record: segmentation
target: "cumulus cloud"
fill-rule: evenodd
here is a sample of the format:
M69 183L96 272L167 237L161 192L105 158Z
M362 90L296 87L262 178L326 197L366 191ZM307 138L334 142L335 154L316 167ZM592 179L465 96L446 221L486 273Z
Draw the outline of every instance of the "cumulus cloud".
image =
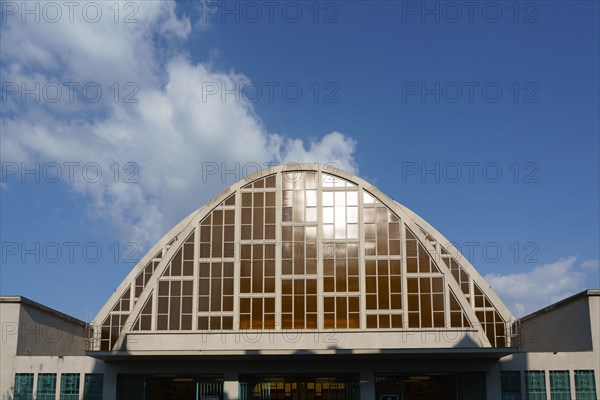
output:
M520 317L540 309L552 303L574 294L587 288L588 278L587 273L576 266L576 257L568 257L555 262L538 266L531 271L515 274L499 275L494 273L486 275L485 279L498 294L516 316Z
M82 101L80 91L73 102L64 92L58 101L23 101L19 94L4 98L7 111L0 121L3 133L1 154L3 161L19 162L96 163L105 171L96 183L77 175L69 183L77 193L89 199L89 215L112 223L124 238L148 245L187 214L208 200L237 179L224 181L219 174L206 180L202 170L209 163L238 171L238 179L243 178L240 165L297 162L319 162L332 164L351 172L358 172L354 156L357 142L340 132L332 132L306 143L301 139L283 136L268 130L256 114L252 105L241 97L205 96L206 83L231 88L251 80L242 74L217 70L208 63L193 63L182 50L174 51L188 36L192 25L186 17L178 16L173 1L138 2L137 24L114 24L109 3L103 4L105 14L112 17L94 25L78 17L74 22L44 23L23 23L19 20L9 20L2 25L2 73L6 81L29 85L51 82L72 82L93 83L104 90L97 102ZM120 174L117 180L109 168L119 162ZM124 182L128 172L138 183Z
M600 260L598 259L588 259L590 260L586 260L581 263L581 267L584 268L594 271L600 269Z

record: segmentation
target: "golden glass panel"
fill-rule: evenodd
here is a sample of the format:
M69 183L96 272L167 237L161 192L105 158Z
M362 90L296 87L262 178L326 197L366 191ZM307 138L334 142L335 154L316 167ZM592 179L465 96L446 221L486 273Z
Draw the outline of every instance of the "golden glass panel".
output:
M432 292L435 293L443 293L444 282L442 277L433 277L431 278L432 286Z
M276 186L276 177L275 175L271 175L265 178L265 187L268 188L275 188Z
M429 295L421 295L420 298L421 323L421 327L427 328L428 327L432 327L432 318L431 299Z
M265 313L274 313L275 311L275 303L274 298L266 298L264 299L265 303L265 309L264 307Z
M248 314L244 314L240 315L240 329L250 329L250 315Z
M391 297L391 309L393 309L398 310L402 308L401 299L401 295L399 294L392 294Z
M365 282L366 280L366 292L369 293L377 293L377 280L375 277L367 276Z
M265 314L264 317L264 325L260 328L265 329L269 329L271 330L275 328L275 319L274 314Z
M400 277L392 276L390 279L390 292L393 293L400 293L401 291L401 281Z
M235 205L235 195L231 195L225 200L224 205L231 205L231 206Z
M243 293L250 293L251 291L251 279L249 278L240 278L240 292Z
M428 278L420 278L420 293L423 294L427 294L431 293L431 289L430 278L426 277Z
M416 257L417 255L417 245L416 240L407 240L406 243L406 256L409 257Z
M269 207L265 209L265 223L270 224L275 224L275 221L276 209L271 207Z
M408 324L409 328L419 328L420 326L419 317L419 313L415 312L409 312L408 317L409 317Z
M378 324L377 315L368 315L366 316L367 320L367 328L378 328Z
M401 328L403 327L402 322L402 315L394 314L395 315L391 315L391 327L394 328Z
M419 309L419 295L415 294L408 294L408 307L409 311L418 311Z
M324 311L327 313L331 313L335 312L335 305L334 298L332 297L325 297L324 300Z
M348 300L348 309L350 313L358 313L360 309L359 308L359 298L357 297L349 297Z
M190 315L182 315L181 318L181 330L191 330L192 326L192 316Z
M372 276L376 275L376 261L374 260L365 260L365 272L367 276Z
M214 210L212 213L212 222L213 226L218 225L222 225L223 223L223 211L221 210Z
M345 328L347 325L347 302L345 297L335 297L336 307L336 327L341 328Z
M182 292L183 296L191 296L193 292L193 282L191 281L183 281L182 284Z
M390 328L390 319L389 315L380 315L378 316L379 322L379 328Z
M358 329L360 326L360 314L358 313L350 313L349 315L348 324L348 328L353 329Z
M255 209L264 207L264 202L265 194L262 192L257 192L253 193L253 205Z
M419 292L418 287L418 278L407 278L407 290L409 294L414 294Z
M208 330L209 328L209 320L207 316L203 316L198 318L198 329L203 330Z
M325 313L324 316L324 328L327 329L335 329L335 314L333 313Z
M161 314L167 314L168 312L168 297L159 297L158 300L158 313Z
M445 326L444 321L444 313L442 312L434 312L433 317L433 321L434 327L438 328L439 327L443 327Z
M223 311L233 311L233 296L224 296L223 299Z
M233 329L233 317L231 316L224 316L222 320L222 329L226 330L230 330Z

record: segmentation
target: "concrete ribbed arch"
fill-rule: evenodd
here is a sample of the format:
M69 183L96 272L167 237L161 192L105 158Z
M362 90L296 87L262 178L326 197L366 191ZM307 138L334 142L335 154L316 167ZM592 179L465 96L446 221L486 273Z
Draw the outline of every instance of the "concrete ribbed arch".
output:
M113 309L127 291L134 292L136 279L153 260L158 262L150 279L137 297L132 294L127 318L120 331L118 339L111 350L122 349L127 333L131 331L134 322L138 319L143 308L156 290L158 280L164 273L170 261L188 236L197 229L199 223L227 198L249 183L269 175L295 171L309 171L330 174L354 183L377 199L392 212L399 217L405 227L410 229L430 255L439 265L449 291L457 300L472 326L481 334L483 346L488 347L492 344L487 340L472 306L473 299L468 299L460 289L459 285L453 277L447 265L437 260L438 248L427 240L421 229L441 243L446 239L422 219L408 209L391 199L375 187L357 176L326 166L314 164L290 164L264 170L245 178L228 188L208 203L192 213L173 228L157 242L131 271L98 314L95 321L101 323L109 317ZM510 313L481 277L470 264L464 262L466 258L462 257L461 267L466 269L506 322L512 320ZM154 257L161 252L160 261Z

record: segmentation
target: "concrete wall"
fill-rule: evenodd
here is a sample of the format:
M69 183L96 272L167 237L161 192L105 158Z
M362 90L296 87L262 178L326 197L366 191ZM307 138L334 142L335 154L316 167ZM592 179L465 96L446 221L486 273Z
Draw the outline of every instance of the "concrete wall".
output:
M592 350L592 330L590 324L590 310L588 297L582 297L569 303L558 305L553 309L525 319L521 322L520 343L521 350L525 352L586 351ZM594 296L589 298L598 298Z
M85 326L64 319L26 304L22 304L19 321L19 340L17 350L17 355L43 356L45 355L54 356L81 356L85 354L86 331Z

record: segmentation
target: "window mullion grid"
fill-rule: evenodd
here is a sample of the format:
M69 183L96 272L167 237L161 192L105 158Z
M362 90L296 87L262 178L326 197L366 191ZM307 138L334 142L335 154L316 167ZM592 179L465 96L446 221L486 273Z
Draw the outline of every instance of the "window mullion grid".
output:
M408 305L407 280L407 258L406 241L407 243L406 234L406 228L404 219L400 219L400 229L401 251L401 280L402 312L402 316L403 328L408 328L409 324Z
M324 257L323 228L323 188L322 183L323 177L320 165L317 174L317 253L317 313L317 330L324 330L325 321L324 314Z
M236 252L234 259L233 292L233 330L240 330L240 274L242 253L241 248L241 221L242 199L241 189L238 189L235 194L235 214L234 237L234 252Z
M281 330L282 328L282 264L283 239L282 234L282 222L283 218L282 214L283 182L283 176L281 172L276 173L275 218L275 289L275 330Z
M363 330L367 328L366 319L366 280L365 249L364 242L365 238L364 229L364 222L363 213L364 215L363 188L361 184L357 188L357 196L358 200L357 204L358 210L358 259L359 265L359 291L360 295L359 304L359 317L360 319L359 328Z
M195 228L194 244L193 257L193 273L192 302L192 331L198 331L198 307L199 285L199 270L200 248L200 221L198 221Z

